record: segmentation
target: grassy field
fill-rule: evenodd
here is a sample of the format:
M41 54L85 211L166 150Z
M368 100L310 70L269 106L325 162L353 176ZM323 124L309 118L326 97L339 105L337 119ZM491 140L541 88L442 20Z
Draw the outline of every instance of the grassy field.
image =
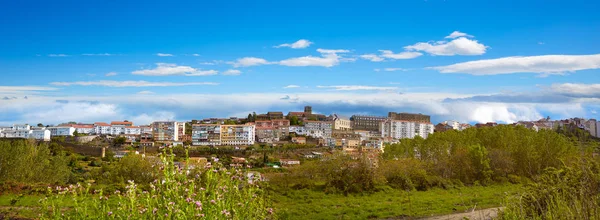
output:
M274 195L274 202L278 215L281 219L370 219L432 216L460 212L474 208L479 209L502 206L503 201L507 194L518 193L521 189L521 185L505 185L465 187L450 190L436 189L425 191L415 191L409 192L398 190L388 190L367 195L355 195L345 196L337 194L328 194L307 190L292 190L287 193Z
M370 219L412 217L422 217L440 215L461 212L474 208L481 209L501 206L507 194L513 194L521 191L521 185L515 185L507 184L505 185L463 187L456 189L434 189L427 191L415 191L409 192L391 189L366 195L353 195L345 196L338 194L330 194L309 190L291 190L284 194L275 194L271 191L278 218L283 219ZM17 216L31 218L35 218L39 209L39 200L44 196L34 195L21 196L9 194L0 196L0 215Z

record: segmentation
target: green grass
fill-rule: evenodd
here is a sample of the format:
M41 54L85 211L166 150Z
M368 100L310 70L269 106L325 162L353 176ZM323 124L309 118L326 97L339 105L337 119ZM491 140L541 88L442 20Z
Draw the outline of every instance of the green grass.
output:
M407 217L422 217L449 214L475 208L477 209L497 207L501 206L507 194L513 194L521 191L521 185L508 185L465 187L447 190L441 189L435 189L427 191L415 191L409 192L393 189L366 195L355 195L345 196L337 194L327 194L310 190L291 190L286 193L273 195L277 214L281 219L357 219Z

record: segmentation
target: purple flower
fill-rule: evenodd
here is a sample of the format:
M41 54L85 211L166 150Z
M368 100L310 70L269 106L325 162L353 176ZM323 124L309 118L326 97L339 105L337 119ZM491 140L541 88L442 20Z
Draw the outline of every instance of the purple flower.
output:
M210 202L214 204L216 204L215 200L211 200Z
M197 207L197 209L202 210L202 203L199 201L195 202L195 203Z
M108 216L110 216L114 213L110 211L109 211L108 214Z
M273 208L269 208L268 211L269 214L273 214Z
M186 197L186 202L189 203L193 200L192 199L188 197L187 199Z

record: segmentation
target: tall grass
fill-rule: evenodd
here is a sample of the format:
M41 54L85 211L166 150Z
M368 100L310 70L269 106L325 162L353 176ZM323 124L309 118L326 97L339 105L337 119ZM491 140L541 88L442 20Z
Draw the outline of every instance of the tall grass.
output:
M41 201L43 207L49 211L41 215L40 219L195 219L199 218L212 219L273 219L273 209L269 208L265 193L256 179L248 178L243 171L236 169L225 169L216 160L212 163L207 163L203 168L195 169L178 168L174 163L174 154L161 154L161 164L158 168L162 170L163 177L150 184L148 190L144 190L133 181L129 182L124 192L117 191L108 193L101 190L91 191L91 183L84 186L80 184L62 188L48 189L49 196ZM71 205L73 208L64 208Z
M591 161L583 161L572 166L565 166L559 169L554 168L550 168L533 183L527 187L523 194L509 199L506 203L507 207L502 215L502 219L600 219L600 170L597 162Z

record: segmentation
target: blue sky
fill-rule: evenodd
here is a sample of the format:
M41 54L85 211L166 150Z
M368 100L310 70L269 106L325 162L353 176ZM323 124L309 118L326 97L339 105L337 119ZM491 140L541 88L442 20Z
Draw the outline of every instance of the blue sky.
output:
M595 118L600 100L600 17L597 12L600 3L593 1L429 1L313 1L293 2L269 1L228 1L224 2L184 1L155 2L141 1L25 1L3 2L0 9L0 124L76 121L86 122L128 119L140 123L169 119L188 120L206 117L244 116L251 112L300 110L304 105L313 105L315 111L326 113L386 115L387 111L418 112L432 115L434 121L455 120L470 122L533 120L547 115L554 118L577 117Z

